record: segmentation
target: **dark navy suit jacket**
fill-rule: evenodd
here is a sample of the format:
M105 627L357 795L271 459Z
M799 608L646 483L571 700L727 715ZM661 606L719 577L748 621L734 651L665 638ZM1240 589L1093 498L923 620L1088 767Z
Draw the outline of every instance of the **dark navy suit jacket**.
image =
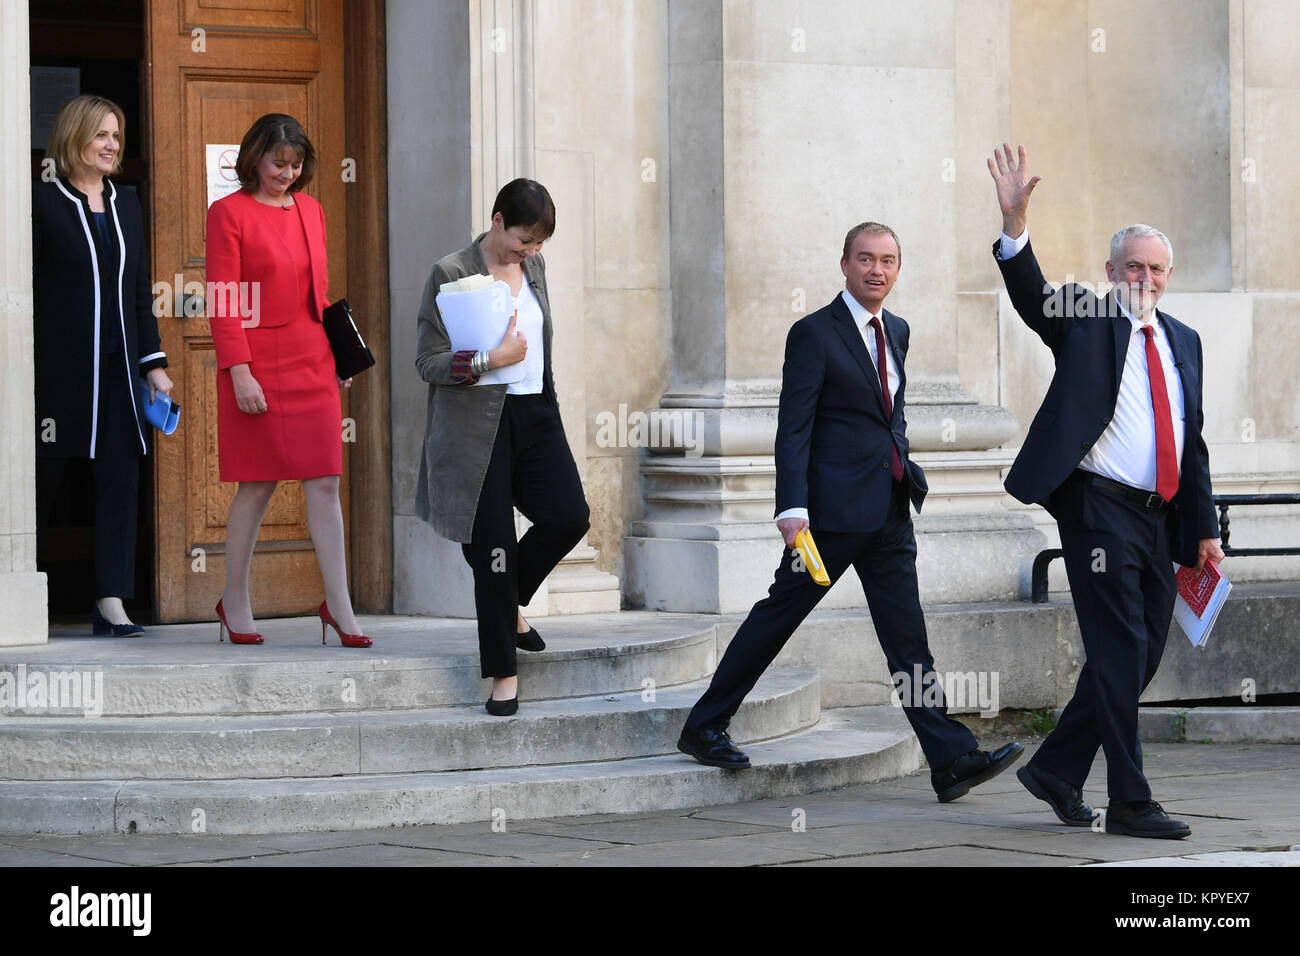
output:
M1015 256L1006 260L999 258L1000 240L992 247L1012 302L1021 319L1051 348L1057 366L1051 383L1005 482L1005 489L1023 503L1040 503L1055 515L1051 497L1076 468L1111 421L1117 400L1132 324L1120 310L1113 293L1102 297L1075 283L1056 289L1045 281L1029 243ZM1218 536L1206 445L1203 438L1202 349L1197 332L1158 309L1156 315L1166 334L1183 387L1185 434L1179 486L1168 515L1172 556L1180 565L1195 566L1199 540Z
M909 460L904 413L905 365L910 332L906 321L882 309L886 338L900 377L891 417L887 419L878 371L844 300L839 295L829 304L793 324L787 336L775 450L776 468L776 515L795 506L808 508L810 529L838 532L871 532L880 529L888 516L892 493L890 444L897 445L912 503L919 512L928 488L922 468Z

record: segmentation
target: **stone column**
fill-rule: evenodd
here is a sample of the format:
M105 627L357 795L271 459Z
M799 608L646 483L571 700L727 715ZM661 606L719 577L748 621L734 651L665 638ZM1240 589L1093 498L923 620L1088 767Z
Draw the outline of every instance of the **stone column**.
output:
M996 404L982 404L958 382L959 325L957 259L957 16L950 4L924 3L924 16L912 9L874 11L872 30L862 29L858 2L747 4L708 0L669 0L673 329L672 380L656 414L683 416L703 436L694 449L665 438L642 465L646 515L633 525L625 547L628 601L652 609L727 613L743 610L765 593L783 547L772 522L775 472L772 454L785 335L794 320L828 303L844 286L838 267L844 232L864 218L889 223L902 238L902 274L887 307L909 320L912 330L906 399L912 454L928 473L931 495L917 524L921 594L926 601L973 601L1012 597L1027 591L1029 559L1043 541L1028 517L1003 510L1000 473L1012 456L993 450L1016 432L1015 417ZM836 588L824 606L862 606L865 598L853 580ZM996 357L996 312L989 348Z
M30 166L30 132L28 18L26 3L0 4L0 124L0 164L14 175L15 182L0 193L0 221L8 225L0 234L0 366L6 371L0 379L0 414L4 488L0 496L0 646L47 643L48 635L46 576L36 570L34 405L31 258L31 194L20 172Z

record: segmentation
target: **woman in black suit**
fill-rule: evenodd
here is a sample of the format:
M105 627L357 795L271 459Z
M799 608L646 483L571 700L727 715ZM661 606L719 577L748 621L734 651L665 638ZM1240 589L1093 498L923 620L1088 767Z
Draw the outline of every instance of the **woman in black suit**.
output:
M153 312L141 209L135 193L112 184L108 175L119 172L125 120L120 106L100 96L82 95L66 104L56 118L46 152L45 173L33 190L33 269L38 527L45 527L71 459L91 459L94 483L96 604L93 610L93 633L132 637L144 631L126 615L122 600L133 596L140 455L147 452L138 380L145 379L149 395L172 390Z

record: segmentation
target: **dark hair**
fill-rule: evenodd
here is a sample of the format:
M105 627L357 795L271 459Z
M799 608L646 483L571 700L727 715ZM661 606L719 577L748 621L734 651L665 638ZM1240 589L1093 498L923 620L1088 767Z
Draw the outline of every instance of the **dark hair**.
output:
M899 261L901 265L901 243L893 229L883 224L869 221L858 224L848 231L845 238L842 257L847 259L854 240L863 232L871 234L887 234L893 238L898 249Z
M528 227L535 232L534 238L548 239L554 232L556 210L550 194L542 184L530 179L518 178L505 185L498 193L492 211L493 218L499 211L503 218L503 227L507 229L517 226Z
M256 167L266 153L273 153L283 146L287 146L296 152L302 164L302 172L289 188L289 192L298 191L310 183L316 167L316 154L300 123L292 117L284 114L266 114L255 121L243 138L236 164L236 172L242 186L255 188L258 184Z

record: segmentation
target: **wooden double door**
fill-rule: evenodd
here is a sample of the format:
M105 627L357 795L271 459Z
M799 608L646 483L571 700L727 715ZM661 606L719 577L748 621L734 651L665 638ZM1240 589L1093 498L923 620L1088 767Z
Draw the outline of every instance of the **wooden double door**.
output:
M210 619L225 582L225 517L237 486L219 481L216 400L217 363L201 292L205 286L205 224L210 178L232 175L230 154L213 173L209 147L237 145L254 120L265 113L285 113L301 120L319 157L315 177L305 191L322 202L327 226L330 300L348 295L348 273L374 269L361 303L350 295L354 310L371 321L361 329L380 362L343 395L340 440L346 440L340 493L350 548L351 581L358 608L381 609L390 604L391 524L387 474L386 269L382 215L355 215L355 210L382 203L383 130L382 45L382 4L348 4L343 0L153 0L146 4L146 78L149 124L148 158L155 310L182 413L182 429L155 443L157 617L166 622ZM258 617L312 613L324 596L307 522L302 484L289 480L278 486L261 529L250 582L254 611ZM350 68L363 69L367 56L378 57L379 83L346 97L345 19L352 29L379 29L380 36L364 38ZM372 115L378 109L379 128L349 130L348 117ZM367 502L362 533L356 536L356 497ZM354 140L372 137L357 155L349 155L349 132ZM368 483L364 497L352 494L358 478ZM350 242L365 250L359 258L349 255Z

